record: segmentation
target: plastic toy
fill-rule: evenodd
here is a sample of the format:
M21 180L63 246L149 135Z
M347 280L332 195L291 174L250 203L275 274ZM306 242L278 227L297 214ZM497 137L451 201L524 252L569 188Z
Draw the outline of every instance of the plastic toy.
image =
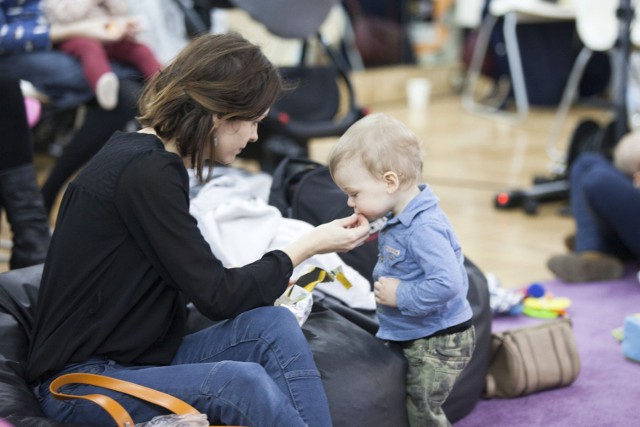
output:
M623 333L622 347L623 355L628 359L636 362L640 362L640 312L632 315L628 315L625 319Z
M304 288L307 292L312 292L316 285L323 282L338 282L348 290L352 285L351 284L342 271L340 266L331 271L327 271L319 267L312 266L308 271L297 278L296 283L299 287Z
M538 283L533 283L528 287L527 291L526 296L530 297L539 298L544 296L546 292L546 290L543 285L542 285Z
M534 283L526 290L526 296L523 300L523 306L522 313L530 317L543 318L554 318L566 315L567 310L571 304L571 299L564 297L555 297L546 291L542 285Z

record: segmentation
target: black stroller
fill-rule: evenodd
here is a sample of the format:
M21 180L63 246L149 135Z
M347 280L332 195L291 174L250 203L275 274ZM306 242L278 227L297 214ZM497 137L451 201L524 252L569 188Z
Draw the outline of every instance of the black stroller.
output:
M295 87L282 95L272 108L268 117L263 121L259 132L261 143L248 145L241 155L246 158L257 159L265 172L272 172L283 157L308 157L308 142L313 138L340 136L351 125L366 114L365 110L358 106L349 74L350 68L345 56L343 46L337 49L324 42L319 32L320 27L327 17L331 9L340 0L273 0L268 2L259 0L218 0L192 3L202 9L185 6L186 1L176 0L184 11L189 31L192 35L209 31L206 7L238 7L248 12L251 17L265 26L269 32L278 37L303 40L299 64L280 68L284 80ZM320 64L309 64L309 48L314 41L327 59Z

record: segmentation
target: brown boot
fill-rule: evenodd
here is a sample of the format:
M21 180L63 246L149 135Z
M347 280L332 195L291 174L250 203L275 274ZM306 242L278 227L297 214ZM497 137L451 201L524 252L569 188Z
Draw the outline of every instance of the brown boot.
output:
M5 170L0 173L0 207L4 208L13 234L12 240L13 244L11 258L9 264L10 269L16 269L41 263L45 260L50 240L49 224L41 193L37 184L35 170L32 164L26 164Z
M575 252L575 242L576 236L575 234L571 234L564 237L564 244L567 249L571 252Z
M547 265L550 270L559 278L567 282L589 282L616 279L622 276L624 272L624 266L622 262L616 258L609 255L598 252L583 252L554 256L548 260Z

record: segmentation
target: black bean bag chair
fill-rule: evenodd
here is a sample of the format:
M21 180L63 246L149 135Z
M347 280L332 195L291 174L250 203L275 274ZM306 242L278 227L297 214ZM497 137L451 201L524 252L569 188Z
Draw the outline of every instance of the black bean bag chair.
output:
M485 382L490 357L491 329L492 312L490 307L488 285L484 273L469 259L465 257L465 264L469 279L469 288L467 298L471 305L473 313L473 322L476 333L476 346L472 358L459 377L450 395L443 405L443 409L451 423L458 421L468 415L476 405L481 395Z
M472 411L480 398L484 385L490 356L491 326L492 313L490 307L488 285L484 274L470 259L465 259L465 265L469 278L468 300L471 305L473 313L473 321L476 331L476 346L472 358L459 377L443 407L449 421L453 423L462 419ZM368 422L349 423L345 416L351 412L340 405L349 401L359 403L359 399L353 396L352 378L361 376L375 376L376 363L366 356L359 366L351 366L357 373L349 371L348 378L334 383L330 378L325 378L325 383L336 426L406 426L406 422L404 410L404 372L400 374L395 372L395 366L385 368L385 375L403 375L392 379L388 379L381 384L375 384L376 378L368 378L370 387L385 387L374 392L368 391L366 387L357 388L358 393L375 399L377 405L381 405L384 399L393 399L393 404L388 410L392 412L396 423L390 422L381 411L372 411L371 417L367 414L363 415ZM373 335L377 332L378 324L371 316L345 306L337 300L326 297L319 302ZM327 365L331 365L336 361L336 357L327 356L316 360L323 377ZM334 342L339 340L345 347L350 345L347 337L331 338ZM316 342L309 340L316 356L323 350L316 347ZM390 350L401 356L401 349L391 346ZM317 329L313 322L304 325L303 329L310 328ZM366 341L369 351L379 346ZM385 363L396 363L384 357L380 360ZM347 380L351 387L343 387ZM320 331L320 334L328 335L328 332ZM333 412L334 406L341 408Z
M335 427L401 427L407 425L404 388L405 362L399 350L386 346L374 336L377 325L373 318L334 301L317 301L303 329L312 349L325 386ZM42 269L41 265L0 273L0 419L4 419L18 427L71 427L67 424L55 422L44 417L38 403L24 379L29 337ZM469 365L462 374L445 406L445 410L452 422L460 419L471 411L480 397L488 364L488 353L490 337L490 312L486 282L477 267L469 263L470 290L469 297L473 307L478 339L476 351ZM189 330L193 332L209 324L208 320L192 309L189 318Z
M66 425L45 418L35 397L24 379L30 330L32 325L34 304L37 298L38 287L43 267L39 265L0 274L0 419L4 419L16 426L25 427L61 427Z

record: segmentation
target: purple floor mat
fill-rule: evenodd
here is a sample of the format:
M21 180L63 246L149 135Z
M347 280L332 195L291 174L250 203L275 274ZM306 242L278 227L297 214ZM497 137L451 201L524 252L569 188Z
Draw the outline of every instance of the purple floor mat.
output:
M637 269L628 271L622 279L604 282L566 284L558 281L543 283L547 291L558 297L567 297L573 301L569 311L581 360L581 372L576 381L568 387L545 391L518 398L480 400L472 412L463 419L455 423L455 427L534 426L557 427L576 426L600 426L615 427L640 426L640 364L624 359L620 344L612 335L613 329L623 326L625 317L634 313L640 313L640 287L637 276ZM524 326L541 320L521 316L508 317L496 317L491 328L496 331Z

